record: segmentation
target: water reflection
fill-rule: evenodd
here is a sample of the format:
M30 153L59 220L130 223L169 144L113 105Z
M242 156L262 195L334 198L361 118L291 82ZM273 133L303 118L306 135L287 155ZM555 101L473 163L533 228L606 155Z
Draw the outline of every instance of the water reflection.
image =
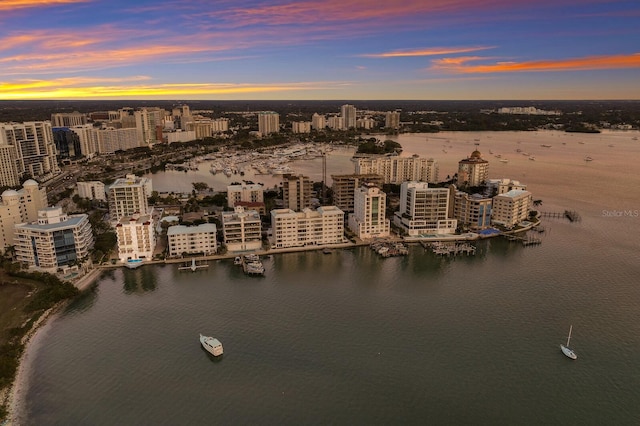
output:
M133 270L127 269L123 269L123 287L125 294L140 293L151 292L155 290L157 286L157 282L156 267L148 267L144 266Z

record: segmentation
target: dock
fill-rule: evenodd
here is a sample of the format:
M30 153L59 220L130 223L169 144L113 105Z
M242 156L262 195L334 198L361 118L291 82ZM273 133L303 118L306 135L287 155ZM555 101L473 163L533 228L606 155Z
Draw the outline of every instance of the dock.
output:
M421 244L425 249L429 250L433 253L442 256L455 256L460 254L471 255L475 255L476 251L476 247L468 242L421 242Z
M192 260L190 264L185 264L184 266L180 266L178 269L182 271L186 271L189 270L193 272L201 268L208 268L209 266L207 263L197 264L195 258L192 258Z
M408 255L408 249L404 243L396 241L380 240L381 241L376 241L370 244L370 248L378 254L384 258L392 257L397 256L403 256Z

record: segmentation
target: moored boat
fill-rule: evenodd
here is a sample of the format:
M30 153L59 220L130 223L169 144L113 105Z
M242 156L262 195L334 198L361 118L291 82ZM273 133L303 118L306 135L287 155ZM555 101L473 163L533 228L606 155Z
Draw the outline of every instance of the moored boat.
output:
M221 343L218 339L200 334L200 341L203 347L210 353L215 356L219 356L223 355L223 347Z
M562 351L564 355L573 360L577 359L577 355L575 353L571 348L570 350L569 344L571 336L572 329L572 325L571 324L568 337L566 345L560 344L561 351Z

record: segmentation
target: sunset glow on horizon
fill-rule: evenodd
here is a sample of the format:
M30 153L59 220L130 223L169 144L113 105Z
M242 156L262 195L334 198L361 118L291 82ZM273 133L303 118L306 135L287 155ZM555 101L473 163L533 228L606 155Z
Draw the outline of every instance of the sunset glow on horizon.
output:
M8 0L0 2L0 100L41 99L274 99L548 99L640 99L640 31L636 26L640 5L635 1L579 0L456 0L411 0L382 3L373 0L281 1L246 0L213 2L202 0L171 1L163 0Z

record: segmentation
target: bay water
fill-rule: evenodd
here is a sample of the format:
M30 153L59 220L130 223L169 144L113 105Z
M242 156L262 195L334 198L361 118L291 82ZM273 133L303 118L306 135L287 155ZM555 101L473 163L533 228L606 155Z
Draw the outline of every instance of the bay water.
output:
M636 133L616 132L588 135L556 132L460 133L397 136L405 155L418 154L438 159L441 178L456 171L457 162L478 148L491 163L490 176L518 179L542 201L541 211L577 210L583 220L545 219L541 245L528 247L498 238L478 242L476 255L442 258L412 244L409 256L383 259L366 247L333 251L330 255L317 251L280 254L265 257L265 277L248 277L230 260L217 260L195 273L179 271L176 264L107 271L87 293L50 321L29 349L27 387L23 394L21 422L29 425L253 424L448 424L535 425L554 423L640 425L640 203L639 144ZM154 189L174 191L168 181L185 186L198 179L189 173L167 172L154 177ZM218 337L226 351L221 359L212 358L198 343L199 333ZM295 163L294 169L317 180L322 171L315 160ZM572 362L560 352L572 324L572 345L579 358ZM351 167L346 153L329 155L328 168ZM498 162L498 153L509 162Z

